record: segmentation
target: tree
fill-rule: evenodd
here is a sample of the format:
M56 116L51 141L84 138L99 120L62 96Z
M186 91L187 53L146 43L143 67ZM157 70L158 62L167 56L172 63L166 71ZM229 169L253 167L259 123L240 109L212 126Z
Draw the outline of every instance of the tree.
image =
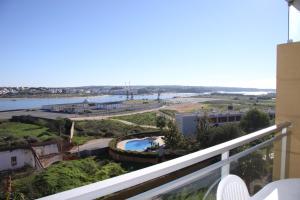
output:
M267 114L256 109L251 109L253 110L248 111L245 116L241 119L240 125L244 132L245 131L247 133L255 132L255 131L268 127L270 124L270 120L268 115Z
M267 127L270 126L271 122L270 121L269 115L256 109L249 110L246 114L242 119L240 123L241 128L247 133L255 132L256 131ZM251 143L251 146L253 146L263 142L273 136L270 135L263 138L257 140ZM272 148L273 147L269 146L266 149L267 160L268 159L270 159L270 152Z
M166 125L166 118L163 116L161 115L157 117L156 120L156 126L161 129L159 130L162 130Z
M243 135L244 135L244 133L240 128L238 125L231 123L227 124L225 124L221 126L215 127L208 127L201 136L199 141L200 145L200 148L206 148L225 142L234 139Z
M202 142L201 144L202 148L206 148L212 146L234 139L243 135L245 134L243 132L238 125L231 123L217 127L212 127L208 129L206 133L207 137L207 138L206 142Z
M207 114L205 112L203 116L198 116L197 119L197 132L196 130L197 137L197 141L201 143L204 142L204 143L208 140L208 136L207 133L210 127L210 120Z
M70 135L70 130L72 125L72 121L66 118L57 118L55 121L55 126L58 131L60 136L65 134L66 135Z
M165 144L167 148L175 149L181 146L183 139L183 137L179 132L176 125L171 121L169 121L167 127L168 125L168 130L166 130L164 138Z

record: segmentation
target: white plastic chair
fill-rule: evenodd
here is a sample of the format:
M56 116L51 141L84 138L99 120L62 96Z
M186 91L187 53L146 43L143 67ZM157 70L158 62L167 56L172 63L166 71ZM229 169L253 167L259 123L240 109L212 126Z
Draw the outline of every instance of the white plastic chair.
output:
M244 181L239 177L235 175L228 175L220 181L220 182L217 189L217 200L249 200L250 198L250 196L248 190Z

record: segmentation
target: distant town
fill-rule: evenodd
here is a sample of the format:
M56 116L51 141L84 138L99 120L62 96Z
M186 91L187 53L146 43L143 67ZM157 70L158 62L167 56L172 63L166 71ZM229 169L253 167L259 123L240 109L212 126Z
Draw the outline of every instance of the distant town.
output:
M229 92L237 92L242 91L253 92L262 91L275 92L275 89L266 89L246 88L224 87L216 87L194 86L128 86L95 86L73 87L59 87L55 88L47 87L0 87L0 97L5 98L31 97L52 97L79 96L83 96L106 95L135 95L140 94L163 93L169 92L182 93L212 93L220 91Z

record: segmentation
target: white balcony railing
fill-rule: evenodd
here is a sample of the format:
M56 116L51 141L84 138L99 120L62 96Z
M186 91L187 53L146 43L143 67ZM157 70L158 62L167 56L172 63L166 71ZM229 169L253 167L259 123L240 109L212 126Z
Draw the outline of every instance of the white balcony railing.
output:
M281 146L281 166L280 173L281 179L285 177L286 142L287 129L291 124L287 122L281 124L272 126L258 131L209 148L158 164L139 170L112 178L66 191L49 196L41 198L43 200L51 200L55 199L59 200L70 199L93 199L106 196L118 192L129 189L144 183L183 169L219 155L221 155L221 161L217 162L199 170L177 179L172 180L165 184L142 193L130 197L130 199L150 199L160 194L162 194L198 180L214 170L221 168L221 176L229 175L230 163L251 153L259 149L267 146L276 140L282 139ZM282 134L277 134L269 139L254 146L248 148L234 155L230 156L229 151L250 143L257 140L278 132Z

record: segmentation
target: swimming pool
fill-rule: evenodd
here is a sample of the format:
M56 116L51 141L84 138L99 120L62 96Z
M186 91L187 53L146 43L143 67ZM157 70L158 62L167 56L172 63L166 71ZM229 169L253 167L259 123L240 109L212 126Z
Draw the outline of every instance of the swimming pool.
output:
M141 152L146 150L149 146L150 148L153 141L152 139L148 138L144 139L138 140L133 140L126 142L125 146L125 150L133 151L137 151Z

